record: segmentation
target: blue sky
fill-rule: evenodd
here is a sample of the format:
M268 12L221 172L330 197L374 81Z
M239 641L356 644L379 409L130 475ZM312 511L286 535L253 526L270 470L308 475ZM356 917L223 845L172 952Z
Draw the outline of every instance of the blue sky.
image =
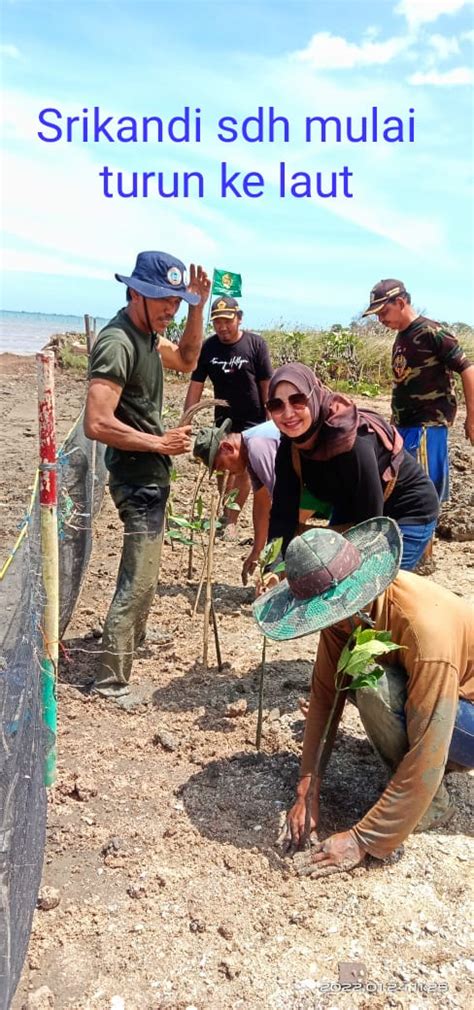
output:
M247 3L89 0L75 3L4 0L2 37L3 251L2 308L110 316L123 300L113 272L129 273L140 249L164 249L190 261L243 274L243 306L248 326L346 323L365 307L371 286L382 277L400 277L412 293L416 307L435 318L473 322L472 135L473 0L310 0L271 0ZM182 116L185 105L201 108L201 143L123 143L43 142L38 138L40 110L55 107L66 118L98 106L102 117ZM415 108L415 143L304 143L305 116L352 118L355 130L376 105L380 121L395 115L408 122L409 109ZM130 184L131 172L163 172L168 189L172 172L199 171L204 179L204 198L138 198L104 197L99 173L106 165ZM217 137L219 118L226 115L241 120L256 113L258 106L271 107L290 122L290 142L222 144ZM220 164L225 160L231 172L259 172L265 180L260 199L220 196ZM306 199L279 195L278 165L285 161L287 180L296 172L307 172L313 195ZM351 170L351 198L344 197L340 182L337 197L323 199L315 194L316 172L327 192L333 171Z

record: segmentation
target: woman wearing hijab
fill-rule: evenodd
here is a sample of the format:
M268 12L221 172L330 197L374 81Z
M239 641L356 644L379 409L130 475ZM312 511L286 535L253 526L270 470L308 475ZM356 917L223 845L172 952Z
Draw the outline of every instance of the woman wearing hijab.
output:
M327 389L307 366L297 363L282 366L275 371L270 382L267 410L282 434L276 461L276 473L268 539L283 537L283 552L298 530L298 512L302 486L326 504L331 512L330 526L346 528L377 516L390 516L398 523L403 539L402 569L414 570L435 530L439 509L439 500L433 483L414 459L404 450L402 439L396 429L377 413L358 409L353 399Z

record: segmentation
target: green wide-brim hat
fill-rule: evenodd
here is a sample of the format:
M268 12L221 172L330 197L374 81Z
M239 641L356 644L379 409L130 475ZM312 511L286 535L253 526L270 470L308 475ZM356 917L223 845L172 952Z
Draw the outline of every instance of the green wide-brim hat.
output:
M314 528L291 540L286 553L285 564L287 576L280 584L257 599L253 605L253 614L263 634L270 639L281 641L297 638L316 632L352 616L365 607L384 591L398 574L402 549L402 541L400 531L396 523L388 517L377 517L355 526L343 535L329 528Z
M201 460L208 468L212 473L216 456L223 438L230 431L232 424L232 420L228 417L220 426L208 427L200 429L196 436L193 448L193 453L194 457Z

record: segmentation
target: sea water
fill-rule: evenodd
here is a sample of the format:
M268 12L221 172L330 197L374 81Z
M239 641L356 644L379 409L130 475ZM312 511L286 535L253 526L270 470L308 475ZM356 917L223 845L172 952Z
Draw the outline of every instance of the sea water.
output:
M23 312L0 310L0 353L7 352L20 355L34 354L42 348L53 334L66 332L73 332L84 333L84 316ZM108 321L97 317L96 324L97 331Z

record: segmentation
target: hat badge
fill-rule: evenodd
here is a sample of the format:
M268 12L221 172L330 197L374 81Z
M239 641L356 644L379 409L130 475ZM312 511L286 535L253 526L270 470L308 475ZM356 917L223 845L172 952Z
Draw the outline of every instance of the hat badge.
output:
M177 266L173 266L168 269L167 274L167 279L172 286L180 286L183 282L183 277L182 272Z
M220 310L227 309L228 307L227 303L223 300L220 300L217 304L216 309L220 311Z

